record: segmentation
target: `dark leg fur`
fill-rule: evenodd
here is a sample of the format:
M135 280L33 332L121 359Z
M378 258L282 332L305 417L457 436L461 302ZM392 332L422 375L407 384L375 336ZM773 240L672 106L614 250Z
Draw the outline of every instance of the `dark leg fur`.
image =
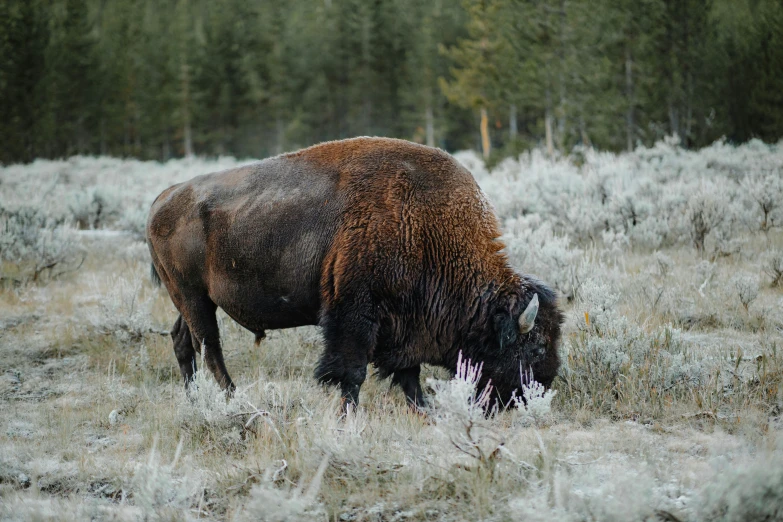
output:
M190 329L193 349L203 353L204 362L209 369L220 386L229 393L233 393L235 387L226 369L222 352L216 315L216 305L207 298L187 300L187 309L182 312L188 318L187 322Z
M403 391L409 404L418 409L422 409L427 406L427 402L424 398L420 382L420 376L421 366L415 366L413 367L394 371L392 378L392 385L399 385Z
M186 389L193 378L194 373L196 369L196 360L194 347L189 327L184 320L181 315L179 315L171 331L171 336L173 341L175 354L178 361L182 376L185 382Z
M349 403L358 404L360 388L366 377L368 360L374 350L378 328L376 323L364 315L353 313L341 309L338 313L328 313L324 315L321 322L326 346L315 372L316 379L323 383L340 385L345 408Z

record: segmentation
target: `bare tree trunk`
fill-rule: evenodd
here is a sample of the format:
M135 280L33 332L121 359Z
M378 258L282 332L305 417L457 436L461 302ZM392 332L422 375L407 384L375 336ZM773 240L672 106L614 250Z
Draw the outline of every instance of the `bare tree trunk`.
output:
M517 108L515 104L511 104L509 108L509 139L513 142L517 137L518 132L517 119Z
M591 147L591 142L587 133L586 129L586 125L583 116L580 116L579 121L579 129L582 142L583 146L587 147Z
M626 116L626 144L628 152L633 151L634 143L634 102L632 67L633 65L630 47L626 44L625 53L625 64L626 96L627 105Z
M171 149L168 128L164 132L164 137L161 151L162 161L168 161L171 157Z
M426 108L425 115L426 139L426 144L431 147L435 147L434 126L434 119L432 106L429 103Z
M688 146L692 130L693 108L692 102L693 88L693 76L690 69L687 74L686 85L686 117L683 146Z
M567 131L566 126L567 98L565 76L566 65L565 61L566 19L566 0L561 0L560 7L560 35L559 58L560 65L558 73L559 87L559 107L557 135L558 147L562 150L564 150Z
M187 158L192 157L194 153L192 140L189 87L189 67L184 59L181 67L182 81L182 109L183 141L184 153Z
M489 158L490 154L490 141L488 127L488 117L486 108L481 108L481 118L480 127L482 143L482 148L483 156L485 160Z
M275 154L278 155L283 153L285 149L284 138L284 126L282 118L278 116L275 122L276 135Z
M105 118L102 114L100 121L100 153L102 156L107 154L106 134L105 125Z
M545 126L546 145L548 157L554 157L553 125L553 118L551 104L551 92L549 86L547 86L546 91Z
M139 109L138 104L134 104L134 147L136 156L141 156L142 146L141 135L140 131L141 125L141 118Z
M362 89L363 97L363 120L364 134L368 136L372 134L371 124L372 102L370 97L371 71L372 64L371 47L371 20L369 14L365 13L362 20L361 42L362 58L365 84Z
M670 130L673 136L674 135L680 136L679 121L679 113L674 101L670 99L668 106L668 110L670 122Z

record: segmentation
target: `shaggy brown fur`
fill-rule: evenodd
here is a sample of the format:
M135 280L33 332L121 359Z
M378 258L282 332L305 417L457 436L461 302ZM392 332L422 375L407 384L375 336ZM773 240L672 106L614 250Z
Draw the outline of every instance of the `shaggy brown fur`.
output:
M454 370L458 353L484 364L485 380L491 379L501 399L506 401L520 384L520 368L531 369L536 379L548 386L557 373L561 316L553 292L539 281L516 273L507 263L495 213L469 172L444 151L400 140L380 138L360 138L325 143L234 170L201 176L163 191L153 204L146 231L153 264L181 315L172 332L175 350L186 384L193 375L196 351L205 346L205 362L223 388L234 387L223 363L215 311L218 306L243 326L262 338L265 330L312 324L322 325L326 346L315 374L320 381L340 384L345 398L356 402L369 362L403 388L410 402L423 405L419 376L421 363L435 364ZM536 293L541 303L535 327L529 333L519 334L518 317Z

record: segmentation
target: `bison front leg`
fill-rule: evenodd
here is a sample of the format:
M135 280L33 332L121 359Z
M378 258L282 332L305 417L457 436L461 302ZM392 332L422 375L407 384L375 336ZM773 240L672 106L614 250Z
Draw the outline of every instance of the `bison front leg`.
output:
M416 410L420 411L425 409L427 405L427 401L424 397L420 382L421 365L394 371L392 379L392 385L399 385L403 391L410 406Z
M368 361L375 347L378 329L377 322L365 313L352 313L357 307L339 309L323 314L321 322L326 346L315 372L316 379L322 383L340 385L344 408L351 404L358 404L360 389L366 377Z

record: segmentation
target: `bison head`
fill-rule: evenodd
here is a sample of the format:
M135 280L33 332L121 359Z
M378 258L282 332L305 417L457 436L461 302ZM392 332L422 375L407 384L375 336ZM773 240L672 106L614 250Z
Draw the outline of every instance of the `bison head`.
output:
M500 405L508 405L515 390L519 396L523 374L549 387L557 373L559 365L558 347L560 339L563 315L557 306L556 294L543 283L529 277L521 277L519 285L510 292L498 296L493 306L491 333L485 340L481 355L477 353L475 359L483 361L483 376L478 389L483 388L490 379L494 390L494 396Z

